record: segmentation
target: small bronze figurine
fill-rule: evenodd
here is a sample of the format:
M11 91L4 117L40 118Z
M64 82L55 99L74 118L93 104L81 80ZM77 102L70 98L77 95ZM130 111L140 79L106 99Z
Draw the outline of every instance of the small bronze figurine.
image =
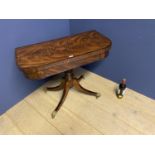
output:
M123 98L124 94L125 94L126 86L126 79L122 79L121 84L120 82L119 86L116 91L116 95L119 99Z

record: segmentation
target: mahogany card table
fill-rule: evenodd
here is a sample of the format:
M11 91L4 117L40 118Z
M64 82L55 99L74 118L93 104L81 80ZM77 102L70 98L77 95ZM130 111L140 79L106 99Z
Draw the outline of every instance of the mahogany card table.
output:
M111 40L105 36L98 32L94 30L85 32L74 35L61 38L53 40L43 42L31 45L16 48L16 62L18 66L23 72L27 78L35 80L43 79L48 77L54 75L65 72L65 76L63 82L59 85L55 87L48 87L47 90L54 91L63 89L63 93L59 103L51 115L53 119L57 113L64 102L70 88L74 87L81 92L98 97L100 96L99 93L88 90L81 86L79 82L83 78L82 74L79 78L75 77L73 73L73 69L81 66L89 64L93 62L98 61L107 57L112 44Z

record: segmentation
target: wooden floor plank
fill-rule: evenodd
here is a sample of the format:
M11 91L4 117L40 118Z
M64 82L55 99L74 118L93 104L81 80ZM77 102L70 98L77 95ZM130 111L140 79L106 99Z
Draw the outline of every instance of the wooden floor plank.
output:
M25 133L23 134L60 134L60 132L54 127L50 124L44 119L33 109L24 101L22 101L8 111L6 113L18 127L19 128Z
M155 112L155 102L151 99L140 94L132 90L128 89L124 98L120 100L116 98L115 93L114 91L117 85L117 84L108 80L104 78L99 77L97 78L97 75L90 74L92 75L88 77L87 76L87 80L83 80L82 83L89 87L96 89L102 93L102 96L95 102L102 108L103 108L108 111L115 114L117 117L123 120L128 124L129 124L135 128L143 133L148 134L155 134L155 118L154 120ZM98 83L100 83L100 85L95 84L91 82L95 80L96 78L98 79ZM144 97L144 101L142 100ZM90 100L90 98L87 99Z
M13 135L23 134L15 125L14 123L13 125L13 123L6 114L1 116L0 117L0 135L4 135L3 134L8 135L15 134Z
M63 106L69 109L80 118L86 122L90 124L96 128L100 131L106 134L139 134L140 132L136 130L136 129L129 126L129 125L122 121L117 119L115 116L116 115L111 114L104 110L101 110L101 108L94 106L96 99L93 97L88 96L83 94L79 94L80 93L73 90L72 89L69 93L69 94L66 101ZM55 99L55 107L61 96L61 93L57 92L47 92L51 99ZM51 86L50 82L49 84L46 84L45 87L50 84ZM88 99L92 100L91 103ZM82 97L86 96L86 98L84 98ZM41 90L40 92L42 92ZM78 96L80 95L80 97Z
M130 127L131 127L135 133L135 134L139 133L140 134L154 134L155 129L153 121L149 119L149 115L145 114L145 112L143 113L138 112L136 108L128 105L127 103L131 101L125 101L125 105L121 103L124 102L124 98L123 100L118 100L115 95L114 92L115 86L116 88L116 83L112 82L113 83L108 83L109 80L105 80L105 79L100 77L96 79L96 75L93 74L89 72L85 80L82 81L82 84L85 84L85 86L92 89L93 87L95 90L99 90L102 94L103 91L102 97L98 100L95 100L95 99L86 95L81 94L81 96L78 100L83 97L83 101L80 101L81 102L86 101L90 103L94 103L95 104L95 108L99 106L101 108L105 111L111 114L111 118L109 119L113 120L113 117L117 117L117 122L118 120L118 119L123 121L125 125L120 126L124 128L127 125L130 125L126 127L129 131ZM60 98L59 94L56 93L58 92L48 92L48 96L49 95L57 100L58 103L57 97L58 98ZM73 99L78 99L78 96L73 96L76 94L71 92L69 93L72 93L72 99L71 99L68 99L70 103L71 103ZM151 103L153 107L154 106L149 98L145 97L144 97L147 102ZM125 129L122 129L121 133L131 133ZM78 107L74 107L73 111L77 112ZM133 92L136 96L140 95L138 93L134 92ZM91 111L89 108L90 107L87 103L88 110ZM135 98L133 103L134 105L134 102L138 102ZM110 131L115 134L115 132L120 133L116 131ZM95 80L99 81L96 83L91 82L93 81L97 81ZM79 106L83 108L83 104ZM110 89L107 88L110 84ZM70 104L69 108L73 105ZM143 104L148 104L144 102ZM143 97L141 94L141 98ZM107 118L107 114L105 114L106 116ZM75 102L77 102L78 101L74 101ZM97 111L96 108L95 111ZM86 118L85 115L84 118ZM52 94L53 96L50 95ZM64 106L66 105L65 103ZM87 110L82 110L85 111ZM103 116L103 111L102 114ZM78 103L79 104L79 100Z
M120 120L115 117L115 115L112 115L106 111L102 109L95 106L95 101L93 102L88 100L84 100L84 99L82 96L82 94L78 99L78 96L77 92L72 91L68 96L68 97L64 105L64 107L68 108L69 109L77 116L81 119L90 124L100 131L101 132L105 134L138 134L139 132L133 128L132 128L127 124ZM49 92L47 94L52 98L57 96L57 98L61 97L55 93L53 97L53 94ZM58 101L55 97L56 102L58 102ZM77 98L75 98L76 96ZM68 101L70 102L67 102Z
M33 92L33 94L32 94L26 98L25 97L25 101L29 103L29 104L37 109L49 122L55 126L60 130L62 134L104 134L102 133L101 133L94 128L88 125L88 124L81 120L66 109L63 106L61 109L59 113L55 119L51 119L51 115L53 108L54 110L54 106L56 102L56 101L49 97L47 95L44 91L40 90L36 90L38 91Z
M116 99L114 100L121 104L122 103L129 103L125 105L129 105L133 107L136 107L142 111L148 114L149 115L155 116L155 100L149 98L145 96L130 89L127 89L125 96L123 99L124 100L117 100L114 90L116 89L117 85L116 83L105 78L103 78L93 73L91 73L91 76L87 76L87 80L81 82L83 83L89 87L89 86L94 87L105 94L104 96L109 98L110 95L111 97L111 99ZM91 81L96 79L97 77L99 84L101 81L102 85L103 86L95 85L89 81Z
M53 77L51 81L48 82L28 96L22 101L9 110L3 115L0 118L0 134L90 134L155 134L155 101L145 96L130 89L127 89L126 93L123 99L116 99L115 91L117 84L112 81L85 70L81 69L76 70L76 75L80 75L84 72L86 78L81 81L82 85L87 88L101 93L101 97L97 99L95 97L82 94L73 89L70 91L64 104L58 113L55 119L51 119L51 113L54 109L58 103L62 94L62 91L56 92L45 92L46 86L53 85L57 85L60 81L59 76Z

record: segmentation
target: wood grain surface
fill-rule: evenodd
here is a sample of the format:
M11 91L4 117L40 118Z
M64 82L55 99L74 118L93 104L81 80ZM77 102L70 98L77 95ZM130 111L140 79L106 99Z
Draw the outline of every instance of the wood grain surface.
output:
M98 32L94 30L92 31L84 32L79 34L62 38L54 40L44 42L27 46L16 48L16 60L17 64L19 67L29 79L42 79L47 77L53 75L72 69L91 63L102 59L107 57L112 44L111 40L106 37Z
M81 81L81 84L85 87L90 88L94 87L94 91L97 90L101 93L101 97L97 99L95 97L86 95L81 93L79 98L79 92L73 89L70 91L65 103L57 115L55 119L51 119L51 113L54 109L57 104L62 93L61 91L50 92L46 92L45 89L48 85L54 86L60 83L61 79L60 75L52 77L51 81L48 82L39 88L20 102L6 112L4 115L0 116L0 134L66 134L75 134L73 135L82 134L92 135L101 134L155 134L155 101L139 93L127 88L125 95L122 99L118 99L115 94L115 90L118 84L112 81L97 75L93 73L86 70L76 69L74 73L78 76L84 73L86 78ZM91 81L98 81L94 82Z

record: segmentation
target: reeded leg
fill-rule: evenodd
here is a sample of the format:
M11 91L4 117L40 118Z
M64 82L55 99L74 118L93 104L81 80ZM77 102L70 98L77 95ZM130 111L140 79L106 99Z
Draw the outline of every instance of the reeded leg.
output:
M65 100L67 95L70 88L70 83L68 82L67 81L64 85L64 89L62 97L60 101L54 111L52 112L51 117L54 118L55 118L56 113L58 112Z
M54 87L47 87L47 90L50 91L55 91L63 89L64 87L65 82L63 82L59 85Z
M74 79L73 84L74 82L74 86L77 90L89 95L95 96L96 98L100 97L100 94L99 93L88 90L82 87L77 80Z

